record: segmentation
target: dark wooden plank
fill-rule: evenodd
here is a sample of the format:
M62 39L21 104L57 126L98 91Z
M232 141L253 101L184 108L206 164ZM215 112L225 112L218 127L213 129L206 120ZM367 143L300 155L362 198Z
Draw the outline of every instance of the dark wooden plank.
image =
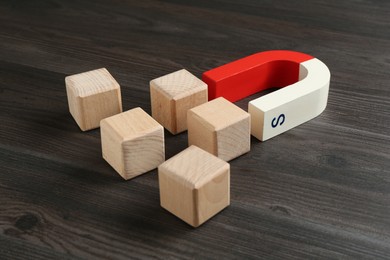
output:
M30 1L4 1L0 4L0 258L106 258L114 259L139 258L320 258L359 258L390 259L390 92L389 88L390 50L390 4L386 1L305 1L290 3L283 1L118 1L70 1L47 0L34 3ZM330 68L332 75L328 107L319 117L268 141L262 143L253 138L251 152L231 161L231 206L198 229L191 228L159 206L158 183L156 170L127 182L123 181L101 157L99 129L81 133L68 112L64 81L66 75L101 67L107 67L121 85L124 109L140 106L150 113L149 80L184 67L199 76L206 70L252 53L269 49L292 49L309 53L323 60ZM187 133L173 136L166 131L167 159L187 147ZM244 110L251 97L236 103Z

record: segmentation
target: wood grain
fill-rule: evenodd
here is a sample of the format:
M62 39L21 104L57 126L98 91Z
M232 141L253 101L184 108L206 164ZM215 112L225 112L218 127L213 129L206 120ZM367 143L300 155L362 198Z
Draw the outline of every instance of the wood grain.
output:
M195 145L224 160L229 161L250 151L250 115L246 112L229 101L222 97L220 97L198 106L188 110L187 120L188 126L188 141L189 145Z
M180 218L193 227L198 227L230 204L230 165L221 159L195 146L191 146L178 154L161 164L158 168L158 174L161 206Z
M296 259L390 259L390 120L389 57L390 41L390 2L382 0L362 1L347 0L343 1L249 1L207 0L191 1L71 1L46 0L42 1L0 1L0 258L15 259L90 258L107 259L149 258ZM199 78L204 71L254 53L272 49L290 49L307 53L323 61L332 73L327 108L320 116L275 138L262 143L252 138L250 152L231 162L231 205L198 229L193 229L160 207L157 170L125 182L101 157L100 131L96 129L82 134L69 113L64 82L65 76L105 66L121 86L124 111L139 106L150 114L149 80L185 67ZM165 138L167 159L187 148L187 133L173 136L166 131ZM260 93L235 104L246 110L249 101L264 94Z
M202 81L185 69L181 69L150 81L150 97L152 116L169 131L173 134L177 134L187 130L187 110L207 102L208 101L207 84Z
M102 119L109 117L122 112L122 104L120 86L112 76L105 68L93 70L65 77L65 82L69 108L70 112L82 131L90 130L99 127Z
M142 109L138 107L122 113L106 118L101 121L101 132L102 154L104 159L126 180L130 179L157 168L165 159L164 136L163 127Z

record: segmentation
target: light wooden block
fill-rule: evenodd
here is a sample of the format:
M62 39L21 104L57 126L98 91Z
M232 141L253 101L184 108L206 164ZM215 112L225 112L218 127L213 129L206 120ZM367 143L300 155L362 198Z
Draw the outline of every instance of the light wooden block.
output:
M144 111L140 108L136 108L107 118L101 121L101 137L103 158L126 180L130 179L156 168L165 160L164 139L164 132L163 127Z
M82 131L90 130L99 127L100 121L105 118L122 112L122 106L120 86L112 76L104 67L100 69L94 70L66 77L65 79L68 102L70 112Z
M151 105L152 111L152 116L169 131L173 134L176 134L187 130L187 110L194 107L207 102L208 100L207 86L208 85L183 68L182 70L177 71L155 79L150 82Z
M232 103L221 97L209 102L188 110L187 121L188 119L188 139L189 145L195 145L213 154L226 161L231 160L245 153L250 151L250 115L246 112Z
M190 147L163 163L158 168L161 206L187 223L195 227L200 225L212 217L230 204L230 165L224 161L205 151L195 146Z

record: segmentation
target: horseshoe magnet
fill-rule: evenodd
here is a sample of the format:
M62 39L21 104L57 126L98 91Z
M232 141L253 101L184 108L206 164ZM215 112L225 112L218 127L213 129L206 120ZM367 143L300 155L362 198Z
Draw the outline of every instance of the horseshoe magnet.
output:
M263 90L274 87L283 87L278 90L249 102L248 111L251 116L251 134L262 141L266 140L284 132L321 114L326 107L328 95L330 78L330 72L327 66L318 59L303 53L284 50L276 50L257 53L210 70L203 73L202 80L208 84L208 95L210 100L221 96L233 102Z

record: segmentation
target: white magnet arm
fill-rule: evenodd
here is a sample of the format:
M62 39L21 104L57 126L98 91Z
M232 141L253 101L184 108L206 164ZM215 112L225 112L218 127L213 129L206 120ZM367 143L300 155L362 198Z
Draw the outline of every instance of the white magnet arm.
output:
M280 89L269 94L256 99L249 102L248 111L251 116L251 134L261 141L264 141L303 123L321 114L324 110L327 104L330 78L330 72L328 68L324 63L314 57L313 59L300 63L299 81L293 84Z

